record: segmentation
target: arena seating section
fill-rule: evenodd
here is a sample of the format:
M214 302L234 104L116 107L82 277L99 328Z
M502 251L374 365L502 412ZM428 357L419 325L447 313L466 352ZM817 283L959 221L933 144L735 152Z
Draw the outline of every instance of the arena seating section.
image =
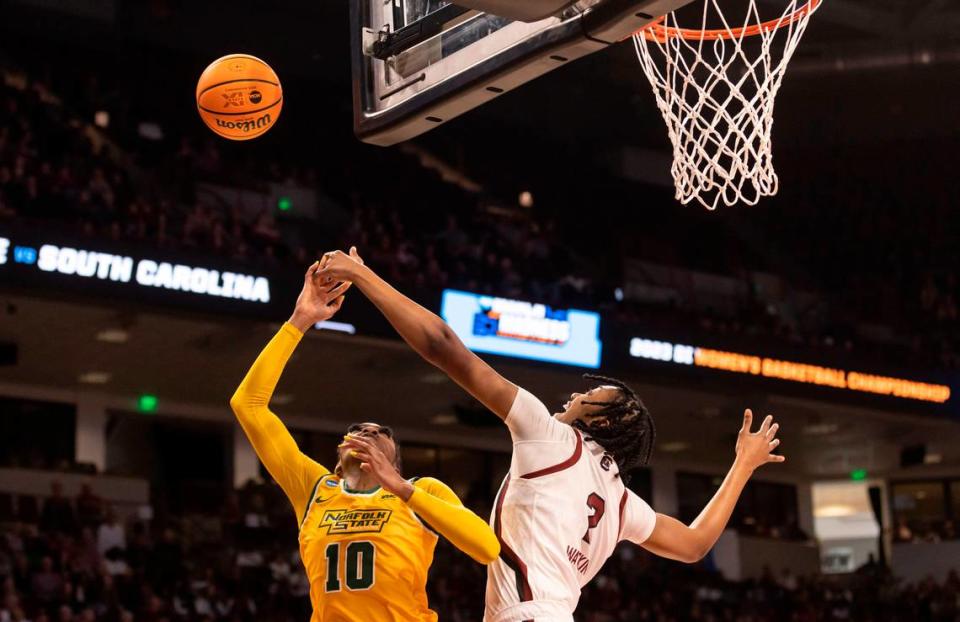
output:
M934 203L917 212L910 197L876 193L872 181L887 174L910 175L910 170L885 170L886 159L845 158L850 170L836 170L831 163L810 172L820 183L794 185L783 192L778 209L750 209L750 222L734 216L724 220L663 201L634 207L628 190L601 210L594 206L569 206L553 206L533 212L446 181L409 154L358 147L338 158L309 149L278 154L268 166L178 115L158 120L164 140L148 141L139 136L136 109L113 115L105 131L91 123L104 97L96 88L111 76L82 76L56 81L67 94L17 67L6 68L0 99L0 220L76 231L84 236L142 242L145 247L217 254L243 264L298 270L324 250L356 243L374 266L406 289L454 287L557 304L590 306L627 321L642 319L646 326L665 324L805 349L828 358L832 352L858 353L863 360L878 353L921 370L957 368L957 333L948 329L957 318L957 254L951 251L958 232L946 188ZM659 302L615 297L615 288L624 286L626 261L636 260L678 271L678 278L695 271L740 275L745 293L718 306L684 293ZM212 200L197 189L204 182L249 189L280 181L320 192L349 215L343 224L322 216L312 221L278 219L276 209L252 217L235 206ZM945 166L911 143L896 146L912 161ZM761 292L755 274L774 274L783 284L781 293ZM374 184L360 170L389 170L390 182ZM622 227L625 216L644 226ZM643 270L629 278L643 281ZM762 230L764 244L753 243Z
M297 526L287 503L275 486L250 484L229 497L219 516L188 515L169 522L161 518L149 523L133 518L115 521L109 504L92 493L34 500L35 513L0 522L0 620L13 622L176 621L303 621L310 615L308 590L295 547ZM863 567L854 575L835 579L784 574L741 583L728 582L711 570L710 558L694 567L661 561L632 546L623 546L583 594L576 620L584 622L633 622L647 620L764 622L769 621L953 621L960 612L960 577L953 573L941 584L928 580L913 584L902 584L875 566ZM443 543L438 549L429 584L432 604L442 620L460 622L481 619L485 570Z

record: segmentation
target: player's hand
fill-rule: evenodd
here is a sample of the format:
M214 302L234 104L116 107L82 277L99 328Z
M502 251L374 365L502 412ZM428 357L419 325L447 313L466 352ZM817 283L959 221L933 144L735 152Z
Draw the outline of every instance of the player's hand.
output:
M747 409L744 414L743 425L739 432L736 445L736 460L738 464L752 472L757 468L770 462L783 463L786 457L772 453L780 445L780 440L776 438L779 428L779 424L773 422L773 416L767 416L763 421L759 430L755 433L751 431L753 415L751 410Z
M290 323L303 332L318 322L328 320L336 314L343 304L345 293L353 283L345 282L324 285L319 274L321 262L317 261L308 268L304 276L304 284L295 306L294 312L290 319Z
M366 473L371 474L384 490L396 495L405 501L409 500L413 492L413 485L401 477L395 465L373 442L358 435L346 435L344 442L338 447L349 450L351 456L360 461L360 468Z
M330 285L341 282L352 282L357 276L364 264L355 247L351 247L348 254L338 251L332 251L325 254L322 259L319 274L323 283Z

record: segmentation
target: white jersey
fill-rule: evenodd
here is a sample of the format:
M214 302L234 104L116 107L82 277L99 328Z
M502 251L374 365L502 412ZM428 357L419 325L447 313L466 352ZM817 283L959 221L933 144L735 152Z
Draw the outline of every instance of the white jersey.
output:
M484 622L570 622L580 596L580 589L596 575L622 539L642 544L654 530L656 515L647 503L623 485L614 459L599 445L571 426L557 421L537 398L521 388L506 420L514 442L510 470L497 496L490 521L501 544L500 558L488 566Z

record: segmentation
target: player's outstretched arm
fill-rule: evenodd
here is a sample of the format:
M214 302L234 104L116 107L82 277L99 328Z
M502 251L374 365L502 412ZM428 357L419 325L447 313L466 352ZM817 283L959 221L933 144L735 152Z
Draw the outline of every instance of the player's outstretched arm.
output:
M401 476L393 462L387 458L376 445L359 436L348 435L340 447L350 449L361 462L361 470L372 474L384 490L396 495L406 503L414 513L432 529L479 563L486 564L492 563L500 554L500 546L495 534L487 522L465 507L457 496L448 486L433 478L421 478L412 483Z
M752 413L748 408L744 415L743 425L739 433L736 448L736 460L717 492L698 517L688 526L673 518L660 514L656 516L656 524L650 537L643 543L643 547L660 556L689 563L699 561L711 550L726 527L741 493L755 470L765 464L773 462L779 463L786 461L783 456L772 453L781 442L775 437L780 426L768 415L756 433L751 432Z
M229 404L260 459L291 501L299 518L303 515L313 486L320 477L329 471L302 453L281 420L269 409L268 405L284 367L307 329L315 323L333 316L340 307L347 284L326 292L319 286L318 261L310 267L305 276L304 285L293 314L266 346L252 366L231 399Z
M444 483L433 478L422 478L415 482L414 489L407 503L421 519L460 550L481 564L490 564L498 558L500 551L500 545L493 530L486 521L464 506L455 493Z
M344 281L353 282L378 308L404 340L423 358L443 371L453 380L501 418L506 419L519 389L499 374L480 358L466 348L450 327L439 317L402 294L364 265L354 246L347 255L337 250L326 254L320 272L327 285Z

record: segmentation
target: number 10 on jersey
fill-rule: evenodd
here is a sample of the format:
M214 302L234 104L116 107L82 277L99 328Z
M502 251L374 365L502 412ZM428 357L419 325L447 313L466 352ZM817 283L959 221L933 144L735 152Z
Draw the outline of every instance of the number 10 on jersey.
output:
M340 550L344 547L344 572L343 581L349 591L360 591L369 589L375 582L374 566L376 550L372 542L366 541L355 541L347 543L335 542L328 545L325 552L327 563L327 579L325 585L325 592L337 592L341 590L340 563Z

